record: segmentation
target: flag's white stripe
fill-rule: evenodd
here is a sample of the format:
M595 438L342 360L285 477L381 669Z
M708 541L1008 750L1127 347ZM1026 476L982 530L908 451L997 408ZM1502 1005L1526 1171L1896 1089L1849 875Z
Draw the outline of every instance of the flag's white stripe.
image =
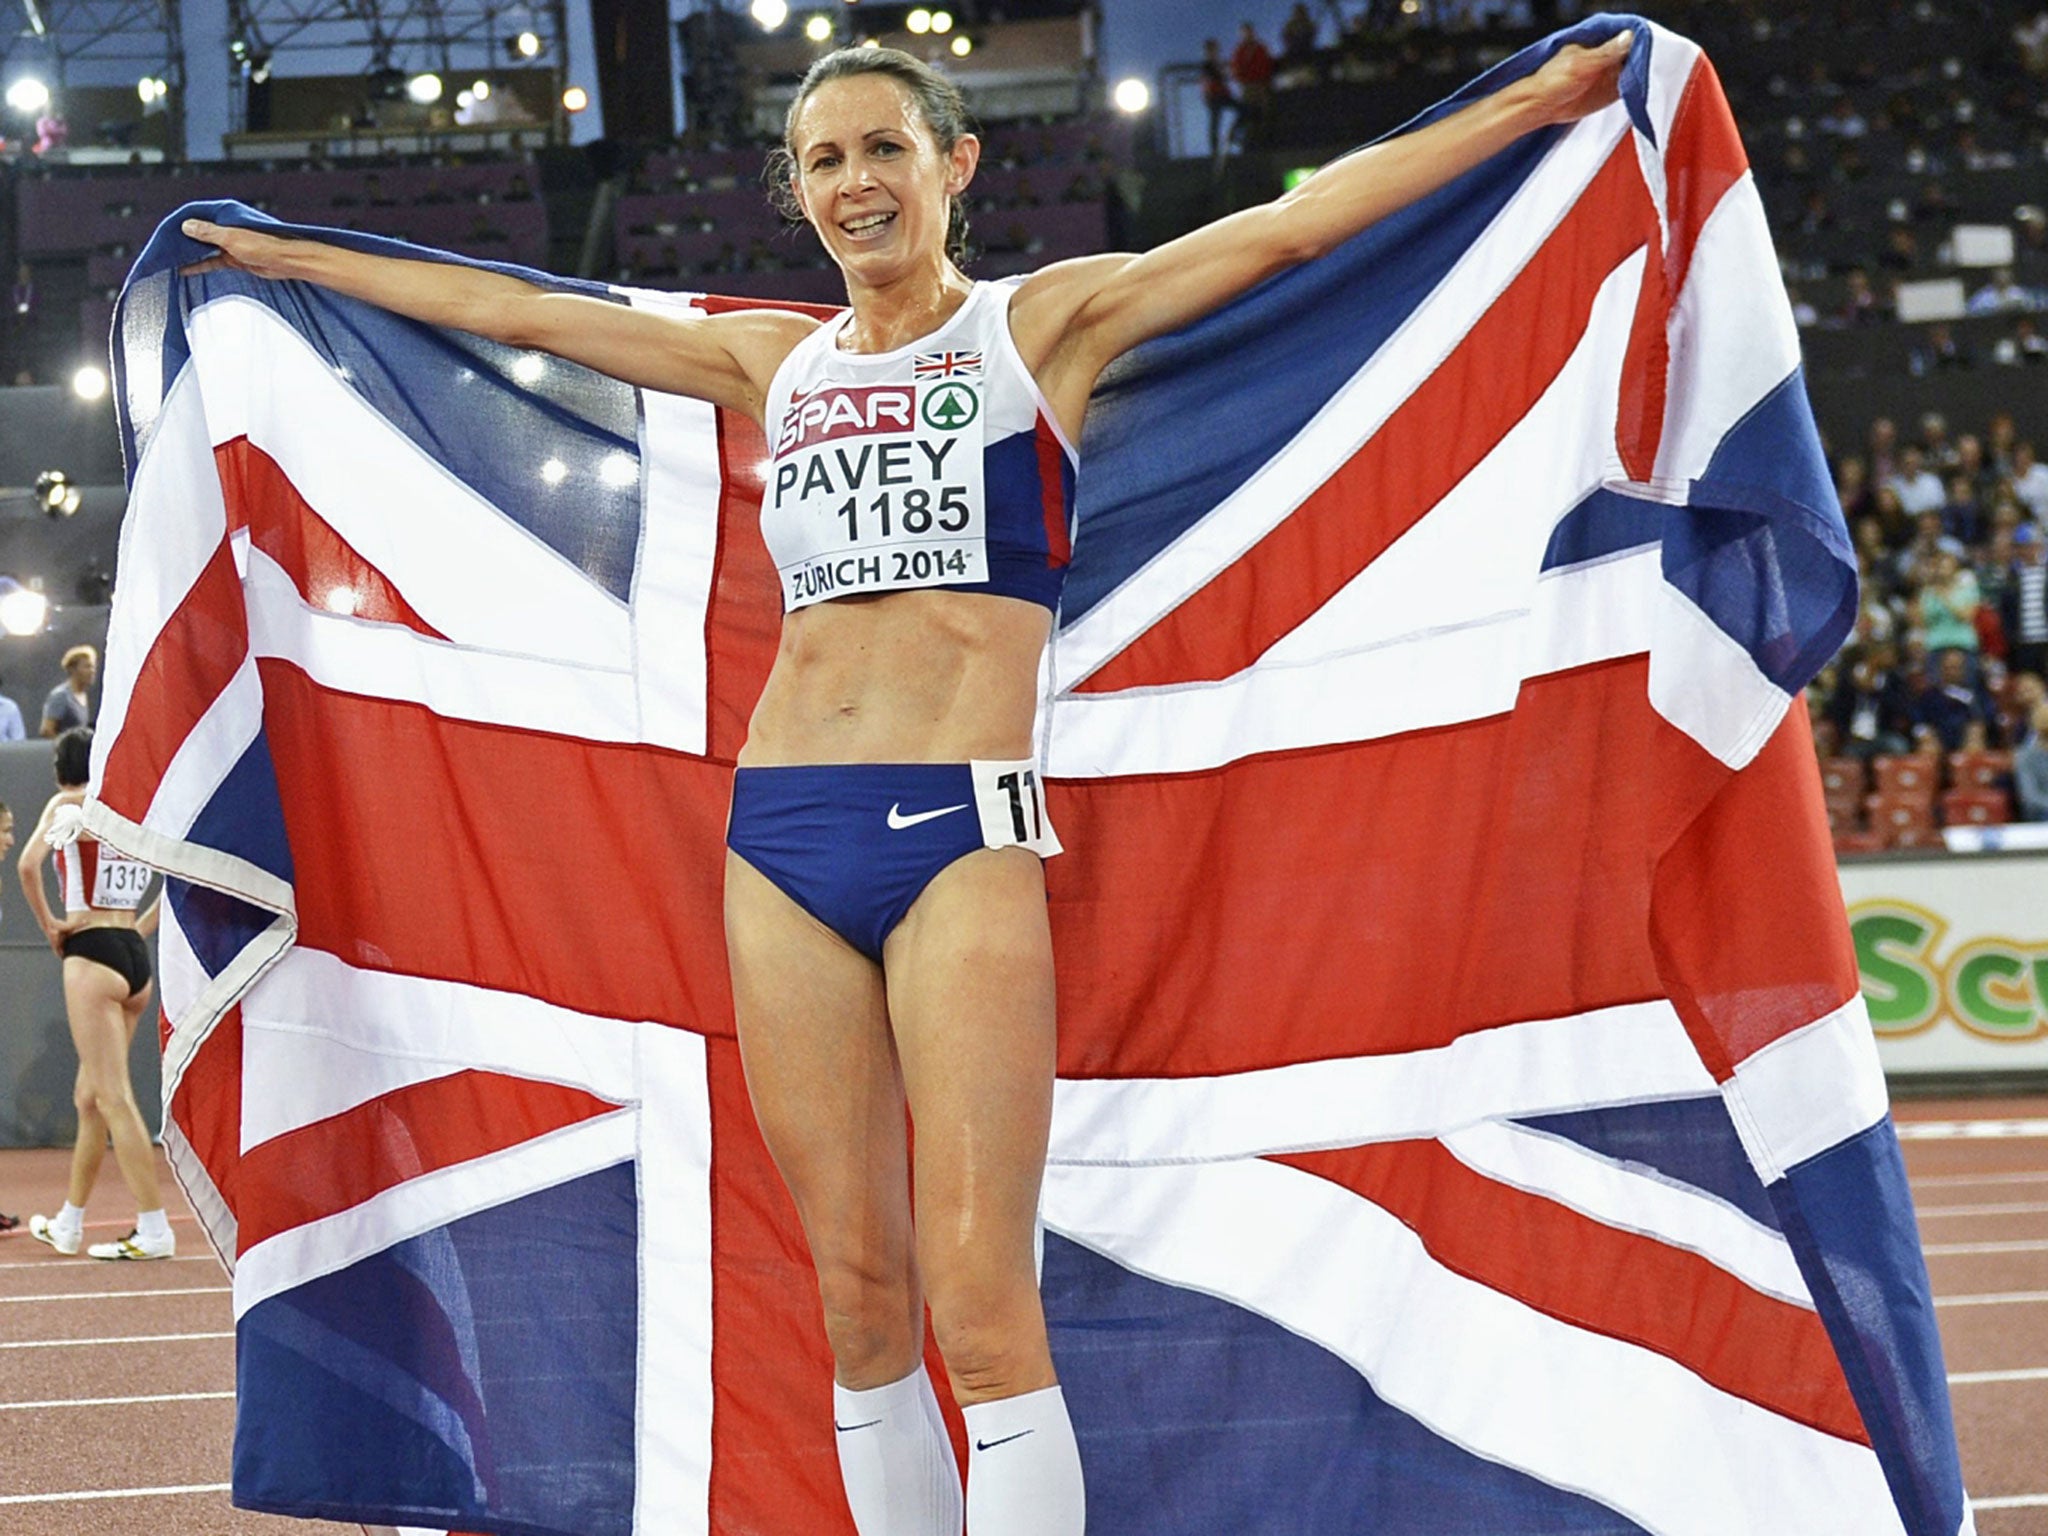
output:
M1885 1118L1890 1104L1864 999L1859 993L1831 1013L1769 1044L1740 1063L1722 1092L1752 1162L1766 1182L1774 1182L1795 1166L1855 1136Z
M1634 135L1638 161L1657 211L1664 249L1669 247L1669 210L1664 155L1669 148L1675 115L1701 54L1697 45L1651 22L1649 28L1651 49L1646 109L1655 134L1654 144L1639 134Z
M204 401L195 370L188 366L171 382L155 434L134 473L119 542L119 601L111 608L106 646L106 683L96 730L93 767L96 781L126 720L136 675L158 637L220 547L226 535L226 512L209 443Z
M1653 612L1662 584L1660 551L1652 547L1607 560L1549 572L1535 584L1532 607L1454 629L1425 634L1300 666L1261 664L1226 681L1204 686L1061 695L1053 703L1047 770L1054 777L1079 778L1141 772L1187 772L1211 769L1255 754L1375 739L1503 715L1512 709L1524 679L1649 650Z
M1431 293L1369 361L1266 466L1059 637L1056 661L1059 686L1072 687L1274 528L1366 442L1457 346L1555 229L1629 129L1619 106L1583 118L1565 135Z
M1731 1205L1703 1191L1525 1126L1491 1121L1446 1134L1442 1142L1463 1164L1500 1182L1557 1201L1605 1225L1645 1235L1703 1257L1760 1291L1810 1309L1812 1299L1789 1245L1782 1236Z
M1526 1116L1612 1104L1712 1094L1714 1085L1668 1002L1656 1001L1489 1028L1429 1050L1308 1062L1214 1077L1063 1080L1056 1085L1050 1160L1067 1164L1144 1164L1210 1161L1439 1135L1489 1119Z
M589 668L532 656L479 650L435 640L401 626L366 622L307 606L286 573L259 550L251 550L246 588L252 648L259 657L288 660L327 688L416 703L441 716L609 742L637 741L638 708L633 677L629 671Z
M344 1211L270 1237L239 1256L234 1275L234 1310L237 1320L262 1301L481 1210L629 1161L633 1158L636 1112L629 1109L577 1124L495 1154L423 1174Z
M1262 1315L1353 1364L1382 1398L1450 1441L1559 1487L1580 1491L1661 1536L1903 1536L1878 1460L1868 1449L1799 1425L1713 1387L1678 1363L1647 1349L1565 1324L1436 1263L1408 1226L1331 1182L1268 1161L1153 1169L1048 1169L1044 1208L1047 1227L1154 1279L1219 1297ZM1483 1393L1471 1390L1475 1370L1486 1380Z
M1646 254L1638 250L1603 281L1573 352L1538 400L1462 480L1318 611L1273 646L1262 661L1283 666L1299 665L1532 608L1553 527L1595 488L1627 480L1613 442L1622 357L1627 347ZM1662 537L1663 508L1641 501L1644 544Z
M251 991L243 1003L244 1065L241 1134L244 1151L285 1133L344 1112L381 1094L465 1069L498 1072L575 1087L615 1103L634 1103L641 1095L635 1064L635 1031L645 1026L574 1012L523 994L355 967L322 950L295 947Z
M1667 419L1656 463L1656 481L1677 498L1704 472L1726 433L1801 363L1798 335L1780 282L1764 209L1752 175L1746 171L1722 196L1699 233L1683 288L1670 315L1671 368Z
M706 751L708 668L706 623L716 565L722 485L716 409L704 401L643 390L642 477L642 532L632 603L642 739L698 754ZM690 314L696 306L675 296L634 290L629 295L635 307Z
M1661 582L1653 597L1653 625L1647 691L1651 705L1666 719L1729 767L1740 770L1751 762L1781 722L1790 697L1762 674L1750 653L1677 588Z
M183 838L263 728L263 693L253 654L249 655L173 754L153 795L144 825L168 837Z
M243 436L277 462L309 505L392 583L428 624L463 644L619 668L630 666L630 622L624 606L439 464L342 382L299 333L266 305L229 295L194 310L186 329L205 389L207 426L216 445ZM506 453L543 452L540 444L506 444ZM549 493L572 498L579 490L566 482Z
M638 1118L640 1206L640 1365L635 1530L649 1536L701 1536L708 1532L713 1418L712 1329L711 1115L705 1038L689 1031L646 1024L635 1031L645 1110Z

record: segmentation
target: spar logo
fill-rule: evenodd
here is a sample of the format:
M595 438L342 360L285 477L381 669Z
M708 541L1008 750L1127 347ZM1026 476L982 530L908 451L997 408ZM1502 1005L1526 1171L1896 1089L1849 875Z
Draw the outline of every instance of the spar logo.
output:
M1975 1035L2003 1042L2029 1041L2048 1034L2048 942L1994 937L1972 938L1939 962L1935 959L1950 926L1943 918L1912 903L1894 899L1861 902L1850 908L1849 916L1863 992L1874 1030L1881 1038L1916 1034L1946 1015Z
M829 387L801 397L793 397L778 428L775 452L777 456L822 442L853 436L910 433L914 428L915 391L905 386L872 386L868 387Z
M972 423L978 414L979 402L976 392L970 385L956 381L947 381L926 388L922 397L921 415L927 426L941 432L957 433Z

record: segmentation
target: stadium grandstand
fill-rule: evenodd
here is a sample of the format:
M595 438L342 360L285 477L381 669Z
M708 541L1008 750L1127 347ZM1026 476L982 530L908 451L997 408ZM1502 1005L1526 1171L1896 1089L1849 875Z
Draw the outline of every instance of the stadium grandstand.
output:
M124 279L162 219L193 200L234 199L284 222L339 228L628 288L816 305L843 303L844 283L811 230L778 212L763 173L803 69L826 50L872 40L934 61L959 80L980 123L983 158L967 196L973 277L1006 277L1098 251L1141 250L1280 193L1318 166L1395 128L1519 49L1597 8L1570 0L1244 0L1245 24L1271 43L1269 91L1201 63L1205 31L1235 47L1240 14L1212 3L1165 54L1116 71L1122 0L663 0L394 0L0 0L0 278L0 685L33 740L68 651L106 645L126 501L108 341ZM1895 1029L1908 1048L1885 1066L1951 1089L2039 1089L2048 1056L2048 896L1992 918L1959 896L1958 918L1898 870L1944 893L1975 878L1960 861L2021 859L2048 849L2048 13L2043 0L1640 0L1629 8L1699 42L1720 72L1764 204L1862 587L1855 630L1805 691L1828 817L1849 897L1894 925L1924 918L1932 1001ZM1979 1513L1984 1536L2048 1534L2048 1476L2040 1473L2041 1358L2027 1359L2028 1414L1960 1412L1966 1469L2011 1467L2012 1510ZM2005 1025L1941 1016L1943 931L2014 939L2035 993ZM51 1146L70 1135L68 1083L50 1062L61 1022L37 1046L0 1040L0 1145ZM2048 1297L2036 1220L1995 1280L1935 1278L1971 1302ZM2017 1198L2040 1201L2041 1101L2020 1100L2034 1163L1914 1162L1936 1184L2033 1179ZM1856 928L1868 992L1904 964L1897 929ZM25 832L49 774L23 750L5 782ZM8 965L50 960L10 910ZM65 1522L30 1501L14 1531L116 1529ZM215 1530L260 1533L288 1523L229 1511L222 1496ZM54 973L35 982L44 1012L61 1019ZM1946 1056L1927 1045L1936 1026L1970 1037Z

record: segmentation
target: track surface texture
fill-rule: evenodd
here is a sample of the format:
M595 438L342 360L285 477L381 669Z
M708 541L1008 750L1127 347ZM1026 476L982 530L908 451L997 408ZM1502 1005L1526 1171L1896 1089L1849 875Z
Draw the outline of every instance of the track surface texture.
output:
M227 1496L234 1385L231 1305L226 1278L166 1175L181 1253L173 1262L120 1264L61 1258L19 1232L0 1236L0 1529L8 1536L252 1536L353 1532L358 1528L237 1512ZM2048 1536L2048 1097L2023 1099L1905 1100L1896 1106L1944 1338L1964 1465L1982 1536ZM66 1152L0 1151L0 1208L24 1216L62 1204ZM88 1211L88 1241L119 1237L133 1220L111 1162Z

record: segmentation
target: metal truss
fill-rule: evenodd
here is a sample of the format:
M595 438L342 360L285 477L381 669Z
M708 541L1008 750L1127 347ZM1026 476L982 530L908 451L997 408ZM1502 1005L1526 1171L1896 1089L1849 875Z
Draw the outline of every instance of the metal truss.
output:
M180 0L19 0L22 24L0 36L0 66L18 58L48 59L60 81L72 63L136 65L135 73L159 74L174 87L182 86L183 51Z
M527 63L507 50L521 32L531 32L541 41L540 61L559 60L567 25L560 0L228 0L230 39L241 44L256 64L282 54L337 50L366 51L373 67L447 68Z

